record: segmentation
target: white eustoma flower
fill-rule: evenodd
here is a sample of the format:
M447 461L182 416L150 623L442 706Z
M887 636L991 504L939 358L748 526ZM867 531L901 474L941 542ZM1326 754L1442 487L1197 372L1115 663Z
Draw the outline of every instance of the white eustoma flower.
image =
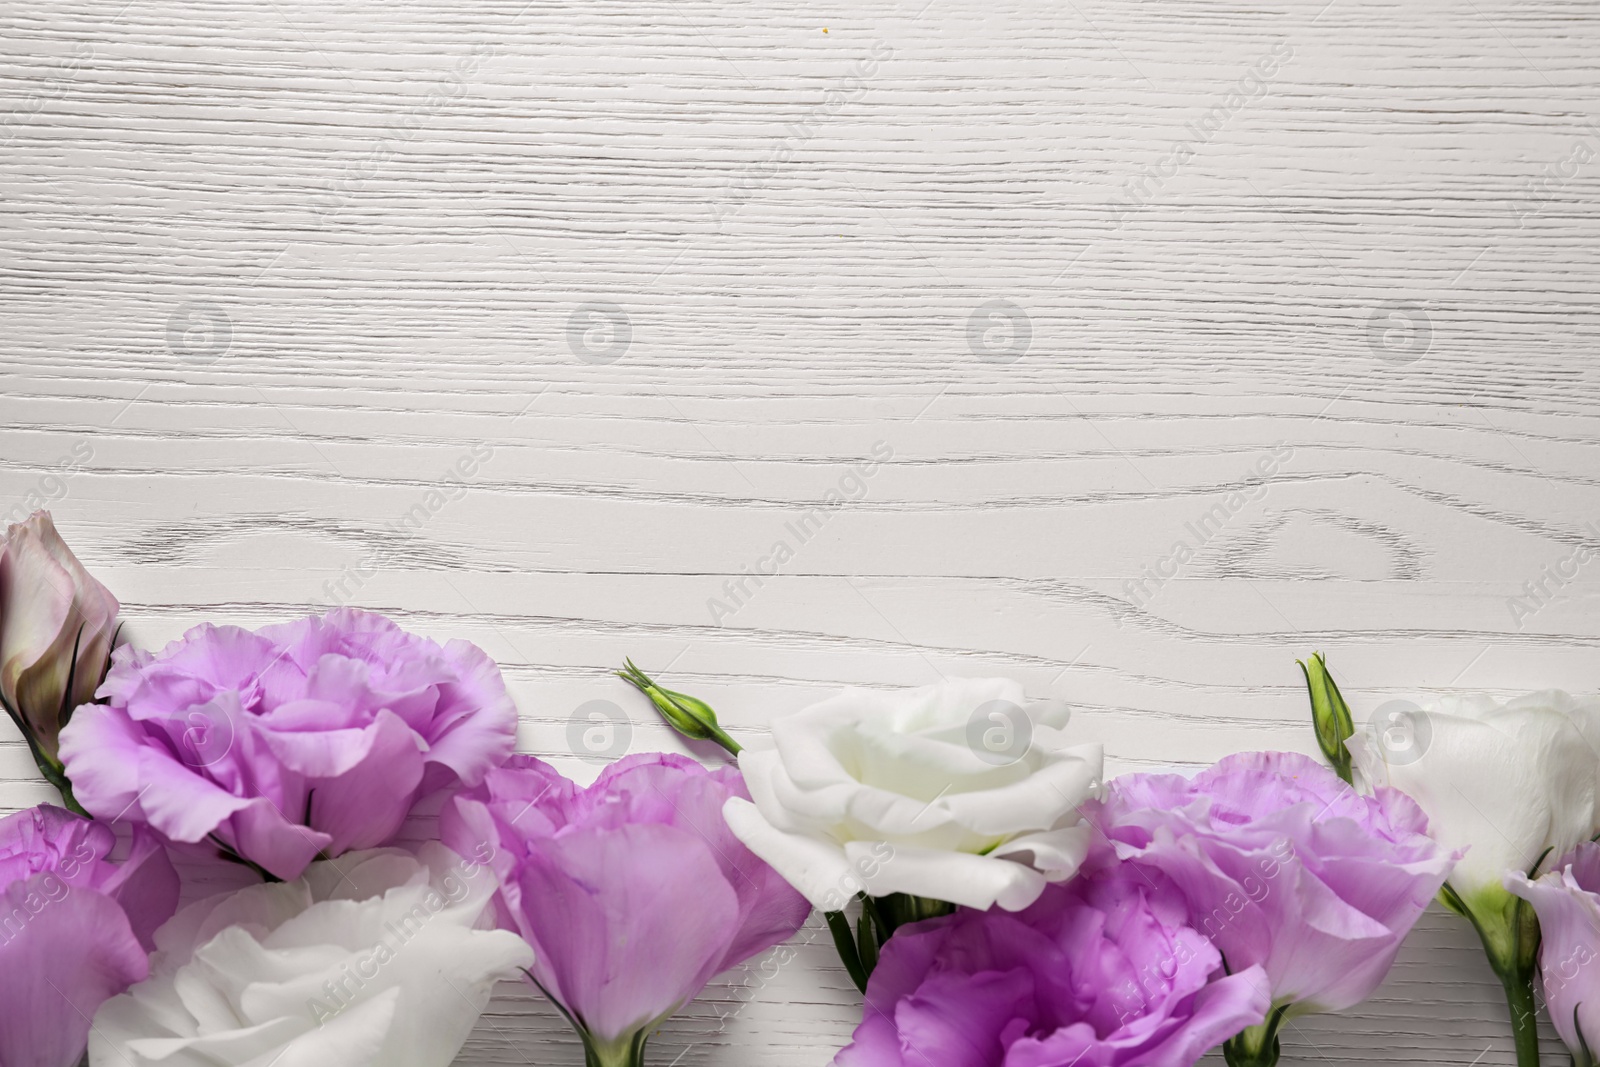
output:
M1521 886L1596 832L1600 787L1600 705L1582 703L1554 690L1529 694L1503 705L1488 695L1442 698L1422 706L1394 701L1376 710L1367 730L1347 740L1361 784L1371 787L1392 786L1410 795L1428 816L1430 835L1460 857L1440 896L1445 904L1471 921L1481 938L1489 963L1505 988L1519 1065L1537 1067L1540 1057L1533 983L1541 931L1533 906L1509 892L1506 883Z
M1508 870L1532 873L1535 863L1547 866L1596 832L1596 801L1600 794L1600 705L1581 703L1565 693L1554 690L1528 694L1503 705L1486 695L1444 697L1420 706L1380 708L1369 730L1357 732L1347 743L1362 777L1372 785L1389 785L1412 796L1428 816L1431 835L1449 850L1466 850L1448 883L1466 901L1483 894L1504 898L1503 877Z
M1020 684L1004 679L961 679L899 693L852 689L772 723L773 750L742 750L738 759L754 803L730 798L723 812L735 835L822 910L838 910L858 890L877 897L897 893L973 907L1018 910L1037 900L1047 882L1070 878L1087 853L1091 832L1077 809L1099 789L1103 758L1100 744L1068 745L1064 731L1068 711L1057 703L1027 708Z
M396 848L357 852L311 865L299 881L258 885L190 904L157 932L150 977L99 1008L89 1043L93 1067L210 1067L271 1064L281 1067L449 1067L491 997L495 981L515 976L534 959L530 946L514 933L496 930L486 908L497 883L483 856L464 860L435 841L413 853Z

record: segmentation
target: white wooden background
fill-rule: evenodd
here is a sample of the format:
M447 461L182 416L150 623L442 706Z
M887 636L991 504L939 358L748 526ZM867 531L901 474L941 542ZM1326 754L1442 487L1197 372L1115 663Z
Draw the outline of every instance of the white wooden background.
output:
M1197 764L1246 747L1313 749L1295 658L1325 649L1360 718L1384 700L1425 690L1600 687L1600 564L1588 564L1528 615L1508 602L1581 544L1600 544L1600 125L1600 11L1588 0L1149 0L856 0L826 6L694 0L419 0L391 3L15 0L0 9L0 320L3 507L46 497L70 543L123 600L132 640L159 644L205 618L256 625L348 600L433 635L473 638L499 660L522 709L522 747L592 777L579 724L608 701L632 720L612 736L617 753L674 743L609 671L626 655L715 703L738 738L758 743L768 718L842 684L917 685L948 674L1006 673L1072 702L1080 735L1105 741L1115 769ZM1357 1011L1294 1025L1286 1064L1512 1064L1500 993L1464 925L1430 912L1380 995ZM656 1038L653 1063L822 1067L858 1021L859 999L816 930L778 977L725 979ZM461 1057L462 1065L582 1062L555 1011L508 986ZM707 603L783 538L795 556L730 615ZM0 744L5 808L49 799L13 734ZM795 546L784 525L839 487L854 495L809 543ZM1182 540L1198 551L1148 598L1125 586ZM1188 527L1220 502L1231 515L1203 546ZM858 483L849 473L880 441L893 458ZM458 486L445 473L475 446L490 455Z

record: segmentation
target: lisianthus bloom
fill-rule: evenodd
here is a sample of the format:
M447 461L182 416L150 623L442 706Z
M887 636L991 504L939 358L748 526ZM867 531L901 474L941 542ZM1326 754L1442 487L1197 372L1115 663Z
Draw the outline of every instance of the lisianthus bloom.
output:
M745 793L733 767L709 771L691 759L671 754L628 756L607 767L592 785L582 789L533 756L515 756L475 789L455 795L440 814L442 840L460 850L488 843L501 888L495 903L501 927L519 932L535 949L531 978L571 1019L596 1067L637 1067L648 1035L719 973L787 939L803 924L810 909L803 898L737 840L720 814L727 798Z
M309 1067L449 1067L501 980L516 977L531 961L531 951L521 938L486 927L486 907L495 886L492 874L477 857L462 857L431 841L414 853L394 848L359 852L310 865L298 881L255 885L190 904L159 930L149 978L104 1004L95 1016L89 1054L95 1067L171 1067L175 1065Z
M1551 870L1534 881L1519 871L1506 873L1505 888L1530 904L1536 913L1542 936L1539 951L1540 982L1552 1022L1571 1053L1575 1067L1594 1067L1600 1060L1600 962L1600 845L1586 842L1553 864Z
M116 840L109 828L56 807L41 806L0 818L0 1021L0 1063L12 1067L74 1067L83 1055L91 1017L103 1001L145 977L154 930L172 915L178 901L179 881L163 849L148 832L136 831L128 858L118 863L108 859Z
M1268 1009L1265 975L1254 965L1225 976L1219 951L1185 920L1185 901L1169 886L1151 882L1123 864L1047 888L1034 905L1019 913L967 910L902 927L886 944L868 985L862 1023L834 1063L839 1067L1190 1067L1215 1045L1244 1028L1262 1023Z
M959 679L919 689L892 692L852 689L772 723L773 749L740 751L738 760L754 802L731 799L724 814L737 836L824 911L837 911L858 889L874 897L899 894L973 907L1018 910L1037 900L1047 882L1070 878L1087 852L1090 833L1076 809L1098 788L1103 756L1099 744L1069 745L1064 731L1068 712L1060 705L1028 706L1018 683L1002 679Z
M1537 1064L1538 1050L1532 987L1539 936L1537 920L1527 903L1505 889L1505 876L1512 871L1533 877L1598 831L1596 803L1600 793L1600 705L1581 702L1558 690L1529 694L1504 704L1486 695L1445 697L1375 718L1372 729L1357 733L1347 741L1361 782L1400 789L1417 801L1427 815L1433 836L1447 848L1466 851L1441 895L1446 904L1472 921L1483 942L1490 963L1507 992L1520 1063Z
M1233 971L1257 965L1264 971L1275 1011L1270 1025L1242 1037L1230 1051L1230 1062L1275 1062L1277 1023L1300 1013L1343 1010L1362 1001L1380 984L1407 934L1447 878L1455 858L1427 835L1427 820L1414 801L1387 787L1371 797L1360 795L1326 767L1302 755L1278 752L1248 752L1228 757L1191 779L1176 775L1134 774L1113 779L1104 802L1089 809L1121 859L1153 877L1166 877L1187 900L1191 925L1213 941Z
M1370 784L1397 788L1413 798L1427 814L1433 836L1448 848L1466 850L1449 881L1453 890L1475 913L1496 914L1509 898L1502 881L1507 870L1531 873L1536 863L1563 855L1596 832L1596 801L1600 794L1600 755L1590 741L1600 741L1600 705L1581 703L1563 692L1549 691L1527 695L1503 705L1489 696L1446 697L1420 705L1407 720L1356 733L1348 743L1361 777ZM1386 739L1384 729L1409 733L1403 747Z
M11 525L0 539L0 700L23 733L42 768L56 780L58 734L76 707L91 700L105 673L119 609L118 602L106 588L88 573L57 533L49 513L40 510L23 523Z
M281 879L296 878L314 858L378 846L391 840L419 795L455 782L472 785L512 752L517 715L497 667L482 650L462 640L443 645L406 632L379 615L343 608L329 614L254 631L202 624L156 654L119 647L100 695L110 702L82 708L62 734L62 758L79 800L91 813L149 824L174 842L209 842Z

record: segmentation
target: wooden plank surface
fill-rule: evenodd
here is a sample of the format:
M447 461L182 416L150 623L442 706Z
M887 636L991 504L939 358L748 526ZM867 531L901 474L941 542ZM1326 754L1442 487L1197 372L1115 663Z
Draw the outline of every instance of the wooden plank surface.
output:
M1294 657L1324 649L1362 719L1383 700L1430 690L1600 687L1600 589L1591 563L1534 603L1512 599L1600 532L1600 10L1582 0L1279 0L1247 7L1212 0L874 0L830 6L640 0L212 4L174 0L49 0L0 8L0 505L46 500L79 553L123 599L133 640L157 644L203 619L259 624L343 601L386 612L418 631L475 639L501 662L522 710L522 747L592 776L569 726L586 701L608 700L632 718L622 743L635 752L674 745L608 670L628 654L714 702L741 738L841 683L913 686L950 674L1004 673L1071 702L1080 734L1105 741L1114 769L1195 765L1247 747L1312 748ZM1296 1022L1286 1064L1512 1064L1498 987L1462 924L1430 912L1380 995L1356 1012ZM658 1037L655 1063L822 1067L858 1021L859 999L816 931L771 981L755 969L723 979ZM462 1065L580 1062L554 1011L507 987L461 1057ZM792 521L834 493L846 499L771 578L733 602L725 585L765 563ZM0 806L46 800L17 737L0 740Z

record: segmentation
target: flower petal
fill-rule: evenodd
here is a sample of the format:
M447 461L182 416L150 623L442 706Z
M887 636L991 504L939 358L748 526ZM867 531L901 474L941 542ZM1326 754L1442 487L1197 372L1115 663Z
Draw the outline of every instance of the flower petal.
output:
M6 917L0 935L0 1003L6 1005L6 1024L0 1028L0 1063L11 1065L63 1065L76 1063L85 1046L90 1020L103 1001L147 975L148 961L121 908L109 898L91 890L69 887L49 872L7 885L0 904Z
M397 716L385 709L372 724L350 740L350 750L346 755L349 769L330 777L314 777L308 781L311 827L328 835L331 841L325 846L334 856L354 849L371 849L391 839L399 830L411 808L425 766L418 736Z
M396 849L349 853L341 862L318 862L297 882L257 885L190 905L157 933L157 973L100 1008L92 1048L95 1061L145 1067L214 1064L374 1067L449 1067L499 982L534 962L529 945L512 933L477 928L495 882L486 867L469 874L466 862L433 841L415 855Z
M809 836L779 830L771 825L753 803L735 797L728 799L723 808L723 815L730 829L754 853L771 866L815 907L822 910L840 910L864 884L847 859L844 848Z
M533 973L603 1043L626 1037L670 1014L699 991L723 960L735 932L725 920L738 912L738 901L702 838L665 824L633 824L614 829L586 830L549 839L529 855L518 876L524 896L539 908L530 916L538 958Z
M873 896L906 893L982 910L997 905L1006 911L1018 911L1031 905L1043 891L1046 881L1042 874L1020 863L1004 859L896 845L891 855L865 878L868 891ZM858 841L845 845L845 856L861 867L868 847Z

